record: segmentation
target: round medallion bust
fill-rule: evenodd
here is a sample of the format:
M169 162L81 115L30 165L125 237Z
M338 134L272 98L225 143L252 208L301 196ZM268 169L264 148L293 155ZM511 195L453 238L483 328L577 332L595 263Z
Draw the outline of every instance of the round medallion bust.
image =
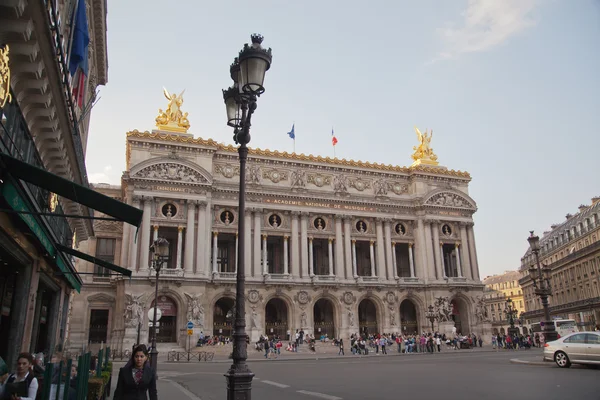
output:
M308 293L305 291L299 291L298 294L297 299L298 297L298 302L301 304L307 304L310 300Z

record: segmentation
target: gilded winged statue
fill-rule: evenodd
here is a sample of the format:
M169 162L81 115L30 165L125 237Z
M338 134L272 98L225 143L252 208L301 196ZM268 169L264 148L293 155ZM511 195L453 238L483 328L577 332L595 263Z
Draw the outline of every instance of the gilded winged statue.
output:
M430 145L433 131L432 130L428 132L427 130L423 133L416 127L414 127L419 143L419 145L413 147L414 153L412 157L416 162L420 162L426 164L437 165L437 156L433 152L433 150Z
M188 118L188 113L182 113L181 106L183 103L183 96L185 89L178 95L169 93L167 89L163 87L163 93L165 97L169 102L166 110L159 109L159 114L156 118L157 127L168 130L170 128L179 131L187 131L190 126Z

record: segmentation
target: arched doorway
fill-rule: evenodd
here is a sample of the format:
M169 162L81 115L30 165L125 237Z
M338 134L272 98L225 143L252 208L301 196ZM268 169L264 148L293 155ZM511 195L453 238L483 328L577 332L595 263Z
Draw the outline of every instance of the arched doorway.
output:
M231 337L233 328L234 316L234 300L230 298L225 297L220 299L214 304L213 315L213 335L221 335L227 337Z
M402 302L400 306L400 319L402 331L405 334L413 334L418 333L418 320L416 306L412 301L407 299Z
M379 333L378 327L377 316L377 309L373 301L369 299L365 299L360 302L358 309L359 319L359 324L360 334L366 336L372 334Z
M273 298L266 303L265 310L265 334L269 336L275 336L283 340L289 339L287 335L288 327L288 308L285 302L281 299L277 298Z
M333 339L335 336L335 315L333 303L329 299L321 298L315 304L313 309L314 317L314 335L317 340L323 335L327 334L328 338Z
M457 333L464 335L466 335L470 333L469 317L468 306L464 299L456 298L451 301L452 311L452 319Z
M498 335L499 331L498 332L498 328L493 328L493 335Z
M522 327L523 335L528 335L529 333L528 328L526 327Z
M504 328L502 326L500 329L500 333L501 335L505 335L505 333L506 333Z
M157 323L156 339L157 343L170 343L177 342L177 306L175 301L169 296L162 295L158 297L158 307L161 311L161 319ZM150 336L149 340L151 340L152 334L152 328L148 331ZM150 307L154 307L155 303L153 300Z

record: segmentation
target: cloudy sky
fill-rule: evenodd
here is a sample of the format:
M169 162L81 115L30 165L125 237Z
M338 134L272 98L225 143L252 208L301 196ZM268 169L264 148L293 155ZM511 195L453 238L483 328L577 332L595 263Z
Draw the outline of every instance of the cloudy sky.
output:
M480 207L475 216L479 260L482 277L519 267L529 230L544 231L599 193L600 139L600 2L593 0L508 0L284 1L192 1L160 2L153 0L108 1L108 41L109 81L93 111L86 161L91 182L119 183L125 164L125 133L130 130L153 130L157 109L166 107L162 86L175 93L185 89L183 110L189 112L192 134L231 144L231 131L226 125L221 89L230 85L229 64L253 31L265 35L264 45L273 48L274 59L253 122L252 147L292 151L292 142L285 133L296 123L296 152L333 156L330 133L333 126L339 141L336 150L337 157L409 166L416 139L412 126L434 129L433 147L442 165L472 173L470 193Z

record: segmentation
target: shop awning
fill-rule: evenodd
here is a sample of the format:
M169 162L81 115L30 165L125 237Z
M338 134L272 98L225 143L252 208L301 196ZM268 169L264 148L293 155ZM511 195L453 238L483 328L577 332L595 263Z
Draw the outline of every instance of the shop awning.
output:
M0 153L0 157L7 170L12 176L48 190L58 195L110 216L116 220L125 222L137 227L141 225L143 211L112 198L44 170L5 154ZM81 218L90 218L85 216L81 216Z
M76 257L92 263L126 276L131 277L132 271L128 269L123 268L108 262L73 249L60 244L56 244L57 249L62 252L69 254Z

